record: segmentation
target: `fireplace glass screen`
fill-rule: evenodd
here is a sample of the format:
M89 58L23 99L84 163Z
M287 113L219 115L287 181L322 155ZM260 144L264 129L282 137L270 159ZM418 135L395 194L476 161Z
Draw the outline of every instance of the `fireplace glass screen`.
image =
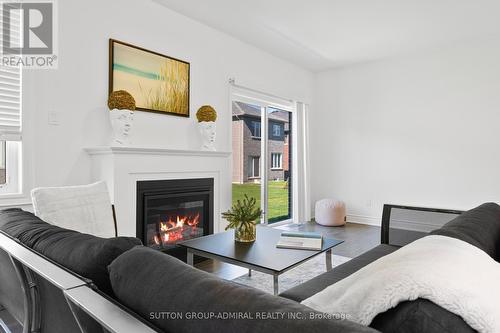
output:
M184 260L186 250L176 245L180 242L199 237L213 233L213 179L209 178L202 179L190 179L143 181L137 182L137 237L141 239L144 245L170 254Z
M195 199L179 200L165 200L161 198L152 198L147 201L146 217L147 221L146 228L146 232L147 246L159 249L168 249L174 247L177 242L199 237L204 235L204 201Z

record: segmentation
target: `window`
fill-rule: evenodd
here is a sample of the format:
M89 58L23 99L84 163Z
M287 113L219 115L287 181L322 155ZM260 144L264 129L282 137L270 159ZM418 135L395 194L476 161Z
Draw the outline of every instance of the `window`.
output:
M282 169L282 153L272 153L271 156L271 168L274 169Z
M21 192L20 188L21 182L20 178L21 134L21 103L22 71L20 66L8 66L0 63L0 194L15 193ZM10 43L17 43L21 40L20 35L20 29L22 18L19 11L10 10L10 25L4 27L3 36L10 35ZM3 11L0 15L4 15ZM5 31L6 29L11 31Z
M273 124L272 129L272 135L275 137L281 137L281 128L282 128L280 124Z
M251 121L251 130L252 136L257 138L261 138L261 125L260 121Z
M248 177L251 178L258 178L260 175L260 157L256 156L252 156L250 157L249 158L248 173Z

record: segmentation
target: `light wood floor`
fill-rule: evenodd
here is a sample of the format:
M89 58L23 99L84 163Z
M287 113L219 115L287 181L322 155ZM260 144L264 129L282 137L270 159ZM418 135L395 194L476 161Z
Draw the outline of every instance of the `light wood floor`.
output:
M340 227L326 227L318 225L314 223L307 223L305 224L281 226L280 229L292 231L309 231L321 233L324 237L335 238L345 241L333 249L333 254L339 255L352 258L361 254L380 244L380 227L352 223L348 223L344 226ZM240 276L248 272L248 270L234 265L211 260L205 260L195 266L200 269L217 275L222 278L230 280Z

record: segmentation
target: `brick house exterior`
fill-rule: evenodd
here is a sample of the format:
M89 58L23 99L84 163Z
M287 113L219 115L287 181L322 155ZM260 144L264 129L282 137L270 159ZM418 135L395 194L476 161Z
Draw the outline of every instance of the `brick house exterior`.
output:
M261 143L261 111L259 107L240 102L232 102L232 126L233 168L232 179L233 183L260 182L261 170L260 171ZM270 180L284 180L288 177L289 167L289 118L281 111L277 111L269 113L268 144L268 174Z

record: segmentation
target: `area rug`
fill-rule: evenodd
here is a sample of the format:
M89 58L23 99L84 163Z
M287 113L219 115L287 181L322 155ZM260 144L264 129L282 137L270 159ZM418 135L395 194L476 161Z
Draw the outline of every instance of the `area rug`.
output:
M326 273L325 254L323 253L304 263L286 272L279 276L279 291L280 293L311 279L325 272ZM241 284L250 286L264 291L273 294L273 279L272 275L267 274L255 271L252 271L251 277L246 274L236 278L233 281ZM336 255L332 255L332 262L334 267L349 261L352 258Z

